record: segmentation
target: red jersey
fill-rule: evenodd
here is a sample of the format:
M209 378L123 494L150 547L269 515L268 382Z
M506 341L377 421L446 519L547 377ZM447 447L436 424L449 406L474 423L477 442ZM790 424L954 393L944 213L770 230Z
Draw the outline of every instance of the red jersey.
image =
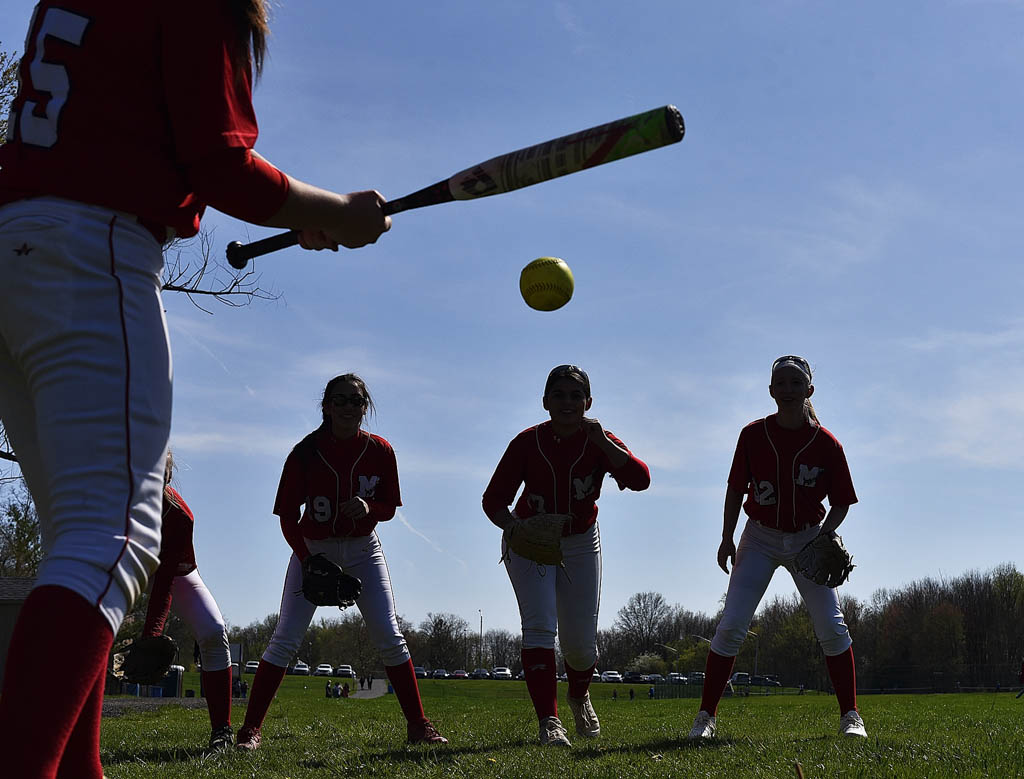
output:
M167 484L164 494L161 533L160 563L154 575L143 633L148 636L161 634L171 605L171 585L174 577L187 575L197 568L193 542L194 518L193 514L179 493Z
M632 454L618 438L608 432L609 439L629 453L629 460L619 469L613 468L605 453L593 443L582 429L568 438L560 439L554 435L550 421L522 431L511 441L500 461L483 495L483 508L488 517L512 504L521 485L525 485L513 511L518 518L525 518L540 513L572 514L572 521L565 524L564 535L582 533L595 523L598 512L597 502L605 474L610 474L621 489L644 490L651 484L648 467Z
M117 0L41 0L34 13L19 70L20 89L12 104L7 143L0 147L0 204L35 196L55 196L135 214L152 224L171 226L180 237L196 235L204 205L193 184L207 168L224 165L226 153L250 150L259 133L251 101L250 67L237 68L235 29L227 0L179 0L167 4ZM278 203L263 202L269 218L287 195L287 181L279 171L263 172L279 191ZM239 192L233 199L245 201L250 195Z
M284 466L273 512L281 518L283 532L298 555L302 546L295 543L298 536L314 539L370 535L378 522L390 520L401 503L396 456L391 446L384 438L362 431L349 439L337 439L327 428L321 428L308 436L291 451ZM354 497L361 497L370 508L369 515L358 521L347 520L339 515L339 506Z
M827 429L807 424L795 431L780 427L775 414L751 423L741 430L728 480L728 486L736 492L749 494L743 506L748 516L764 526L788 532L795 532L820 523L827 513L821 502L827 497L831 505L851 505L858 501L842 446Z

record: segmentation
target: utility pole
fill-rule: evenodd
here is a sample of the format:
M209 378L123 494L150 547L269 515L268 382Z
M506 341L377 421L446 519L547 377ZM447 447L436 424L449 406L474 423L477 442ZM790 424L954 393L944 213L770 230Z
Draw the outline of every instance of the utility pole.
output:
M478 668L483 668L482 654L483 646L483 620L482 609L478 609L480 616L480 644L479 642Z

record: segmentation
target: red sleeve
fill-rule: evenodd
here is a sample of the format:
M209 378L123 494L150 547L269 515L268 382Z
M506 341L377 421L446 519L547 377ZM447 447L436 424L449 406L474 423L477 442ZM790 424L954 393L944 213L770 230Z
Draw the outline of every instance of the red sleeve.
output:
M834 460L828 493L829 506L842 505L851 505L857 503L858 499L852 482L852 478L842 445L835 440Z
M165 498L163 504L161 534L160 563L154 575L143 631L143 636L154 636L162 634L172 601L171 586L182 562L193 559L192 544L193 519L186 511ZM180 496L174 493L175 499L181 501Z
M285 174L264 160L252 154L250 149L231 148L221 150L187 167L187 176L198 198L221 212L254 224L262 224L276 213L286 200L289 190L289 182Z
M258 128L251 97L251 72L249 67L236 68L236 52L241 43L232 39L235 26L228 0L179 0L165 5L160 21L162 28L160 57L163 69L164 91L174 145L174 158L188 166L226 148L233 147L252 148L258 136Z
M727 483L731 489L741 494L745 494L750 480L750 468L747 454L745 436L746 429L743 430L738 439Z
M523 448L519 443L520 439L518 435L508 446L497 466L483 494L482 503L484 512L489 518L494 514L508 509L514 502L520 487L523 483L525 478L525 458Z
M289 455L283 468L273 511L280 519L282 532L287 542L300 560L304 560L309 553L299 526L302 508L305 504L306 497L305 481L299 456L293 451Z
M616 469L609 469L609 473L615 480L621 490L629 489L639 491L647 489L650 485L650 473L647 465L633 454L624 443L610 432L606 431L608 438L618 446L628 453L629 458L624 465Z

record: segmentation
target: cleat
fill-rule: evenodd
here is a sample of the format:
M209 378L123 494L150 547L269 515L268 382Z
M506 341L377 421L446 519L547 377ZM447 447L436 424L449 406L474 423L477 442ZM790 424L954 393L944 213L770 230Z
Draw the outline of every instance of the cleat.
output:
M591 702L589 691L581 698L567 697L568 703L574 717L577 736L588 738L594 738L600 735L600 723Z
M841 735L865 738L867 737L864 721L857 710L854 709L849 711L841 717L839 732Z
M448 740L439 733L431 721L424 717L419 723L409 723L407 729L408 743L413 744L447 744Z
M706 710L701 710L696 717L687 738L693 740L701 740L714 738L717 730L716 717L711 715Z
M540 744L545 745L570 747L571 743L568 738L566 730L557 716L551 716L540 720L539 733Z
M253 727L245 725L238 731L235 746L238 749L253 751L259 748L261 741L261 732L259 727Z
M234 733L230 724L213 729L210 736L209 747L209 751L218 751L232 746L234 742Z

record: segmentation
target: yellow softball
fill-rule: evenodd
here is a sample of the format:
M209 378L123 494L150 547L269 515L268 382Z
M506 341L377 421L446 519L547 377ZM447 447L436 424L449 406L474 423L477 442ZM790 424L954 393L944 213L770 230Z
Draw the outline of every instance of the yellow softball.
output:
M574 289L574 278L571 269L562 259L554 257L542 257L532 261L522 269L520 280L520 291L525 302L533 309L544 311L553 311L563 306L571 299Z

